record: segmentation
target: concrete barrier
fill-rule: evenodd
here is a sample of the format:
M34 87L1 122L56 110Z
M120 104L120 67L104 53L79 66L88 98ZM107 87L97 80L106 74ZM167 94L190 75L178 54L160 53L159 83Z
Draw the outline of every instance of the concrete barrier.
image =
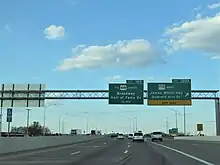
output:
M174 140L188 140L203 141L219 141L220 143L220 136L190 136L186 137L174 137Z
M48 148L53 147L60 146L77 143L93 140L96 140L104 138L104 136L88 136L81 135L77 136L49 136L29 137L1 137L0 140L0 154L3 154L17 152L21 151L34 150L44 148Z

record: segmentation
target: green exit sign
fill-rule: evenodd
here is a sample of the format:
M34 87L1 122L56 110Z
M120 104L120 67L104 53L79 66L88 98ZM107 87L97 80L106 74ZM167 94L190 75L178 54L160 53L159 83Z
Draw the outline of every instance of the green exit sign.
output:
M130 84L131 83L144 84L144 80L125 80L127 81L125 82Z
M191 97L191 84L189 83L148 83L148 105L190 105L192 104Z
M143 84L139 84L135 83L136 84L131 83L129 84L125 83L123 84L109 84L109 104L144 104L144 93Z
M172 79L172 83L191 83L191 79Z

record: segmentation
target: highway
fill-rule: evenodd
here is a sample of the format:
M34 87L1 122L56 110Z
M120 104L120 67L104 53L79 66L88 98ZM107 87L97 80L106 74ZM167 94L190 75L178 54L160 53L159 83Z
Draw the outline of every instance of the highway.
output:
M0 157L0 164L5 165L48 165L52 164L61 165L128 165L184 165L216 165L220 164L220 157L218 156L220 152L220 143L214 142L182 141L184 140L166 140L163 142L157 142L153 143L147 140L143 143L141 142L137 142L133 143L132 141L127 139L121 140L105 137L107 138L72 145L54 148L37 150L36 151L22 152L12 154L2 155Z

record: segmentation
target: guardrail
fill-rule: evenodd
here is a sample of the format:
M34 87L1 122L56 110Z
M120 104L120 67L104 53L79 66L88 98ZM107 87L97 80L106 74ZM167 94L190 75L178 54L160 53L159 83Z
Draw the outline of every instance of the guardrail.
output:
M203 141L219 141L220 143L220 136L190 136L186 137L174 137L174 140L188 140Z
M68 145L87 141L96 140L104 138L104 136L92 136L81 135L77 136L49 136L29 137L0 137L0 154L5 154L10 153L23 151L40 149L44 148L48 148L52 147Z

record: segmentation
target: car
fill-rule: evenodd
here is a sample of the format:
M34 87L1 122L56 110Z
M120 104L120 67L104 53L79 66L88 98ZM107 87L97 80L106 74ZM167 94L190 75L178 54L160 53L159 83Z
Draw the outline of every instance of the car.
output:
M138 141L144 142L144 136L142 132L136 132L135 134L134 132L133 141L133 142Z
M128 134L128 139L133 139L133 134Z
M118 137L116 138L120 139L124 139L124 135L122 134L118 134Z
M112 138L116 138L117 136L117 134L113 133L109 136Z
M157 140L162 141L163 141L163 133L161 132L153 132L151 135L151 140L152 142Z

